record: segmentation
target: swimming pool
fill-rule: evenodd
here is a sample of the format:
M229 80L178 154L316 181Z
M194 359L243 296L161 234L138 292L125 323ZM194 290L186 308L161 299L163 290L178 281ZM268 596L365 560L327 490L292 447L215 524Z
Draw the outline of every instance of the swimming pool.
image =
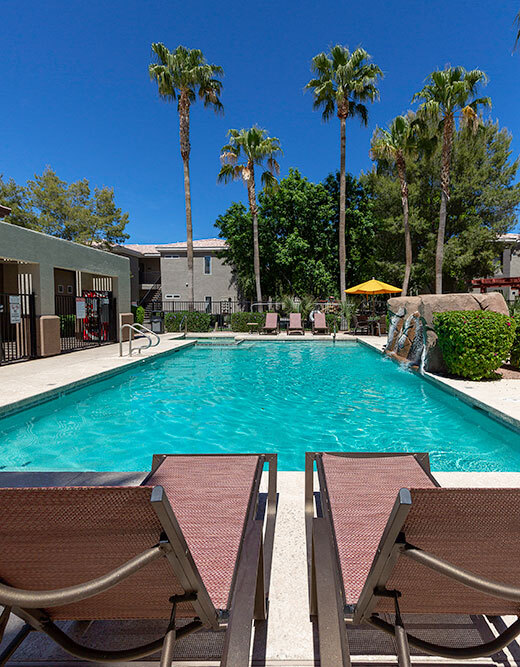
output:
M429 451L433 470L520 470L520 435L364 346L353 342L245 342L237 346L197 346L130 368L121 373L0 420L1 470L148 470L152 453L278 451L281 470L303 470L305 450Z

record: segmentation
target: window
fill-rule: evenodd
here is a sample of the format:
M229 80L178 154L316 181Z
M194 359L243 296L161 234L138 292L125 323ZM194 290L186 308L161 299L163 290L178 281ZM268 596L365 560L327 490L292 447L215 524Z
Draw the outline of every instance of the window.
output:
M163 256L165 257L163 258L177 258L181 257L179 255L167 254Z
M210 296L205 296L205 300L206 308L205 307L206 312L211 314L212 308L212 297Z
M58 284L57 288L57 292L60 294L63 294L64 292L64 286L59 284Z
M165 296L165 300L180 299L180 295L178 294L166 294Z
M204 256L204 274L207 275L211 275L211 256Z
M67 288L67 292L68 294L72 294L73 292L73 287L72 285L68 285Z

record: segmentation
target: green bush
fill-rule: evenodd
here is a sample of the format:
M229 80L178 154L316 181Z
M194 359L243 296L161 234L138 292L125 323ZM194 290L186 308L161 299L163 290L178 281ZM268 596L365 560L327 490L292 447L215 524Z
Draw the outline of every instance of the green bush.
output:
M70 314L66 315L59 315L60 325L60 337L71 337L75 335L75 326L76 318L75 314Z
M135 322L142 325L144 321L145 314L145 310L143 306L138 306L134 315L134 318Z
M515 335L511 349L510 356L510 363L515 369L520 369L520 314L515 318L516 326Z
M478 380L496 377L495 372L508 358L515 337L516 323L514 319L509 316L495 312L479 311L457 311L434 313L433 324L438 337L438 342L448 371L453 374L471 380Z
M231 314L230 323L231 330L235 332L247 332L250 330L246 323L253 322L257 322L258 324L257 330L261 330L265 322L265 313L257 312L236 312Z
M210 314L196 311L177 311L179 312L166 313L164 317L165 332L176 332L186 329L191 332L206 332L210 331L211 318Z
M334 313L330 312L325 314L326 323L331 333L335 332L334 331L334 323L336 326L336 331L340 331L341 319L341 313Z

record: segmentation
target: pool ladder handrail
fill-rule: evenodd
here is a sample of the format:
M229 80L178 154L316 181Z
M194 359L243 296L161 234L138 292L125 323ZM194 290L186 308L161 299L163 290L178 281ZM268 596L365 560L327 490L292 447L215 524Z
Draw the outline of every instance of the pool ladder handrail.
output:
M156 333L139 323L131 324L127 323L120 326L119 339L119 356L123 357L123 332L126 327L129 331L129 349L128 356L132 356L134 349L140 354L142 350L157 346L160 342L160 338ZM147 340L146 344L133 348L132 345L134 337L134 332L145 336ZM153 341L152 335L157 340Z

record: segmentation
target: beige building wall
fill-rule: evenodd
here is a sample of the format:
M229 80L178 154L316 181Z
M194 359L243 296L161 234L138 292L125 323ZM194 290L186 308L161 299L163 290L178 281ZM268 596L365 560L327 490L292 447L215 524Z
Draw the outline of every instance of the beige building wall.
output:
M222 259L216 256L215 251L194 250L194 287L195 301L205 301L206 297L211 297L212 301L237 300L237 291L230 266L224 264ZM171 301L175 300L186 301L190 298L187 282L188 272L186 250L172 250L163 252L160 259L163 301ZM208 276L205 272L205 256L211 257L211 272Z
M111 277L118 314L130 312L130 264L128 258L54 237L0 221L0 258L31 263L32 287L36 295L36 315L55 315L55 269L63 269L88 273L85 281L91 283L91 275ZM83 279L80 284L85 287Z

